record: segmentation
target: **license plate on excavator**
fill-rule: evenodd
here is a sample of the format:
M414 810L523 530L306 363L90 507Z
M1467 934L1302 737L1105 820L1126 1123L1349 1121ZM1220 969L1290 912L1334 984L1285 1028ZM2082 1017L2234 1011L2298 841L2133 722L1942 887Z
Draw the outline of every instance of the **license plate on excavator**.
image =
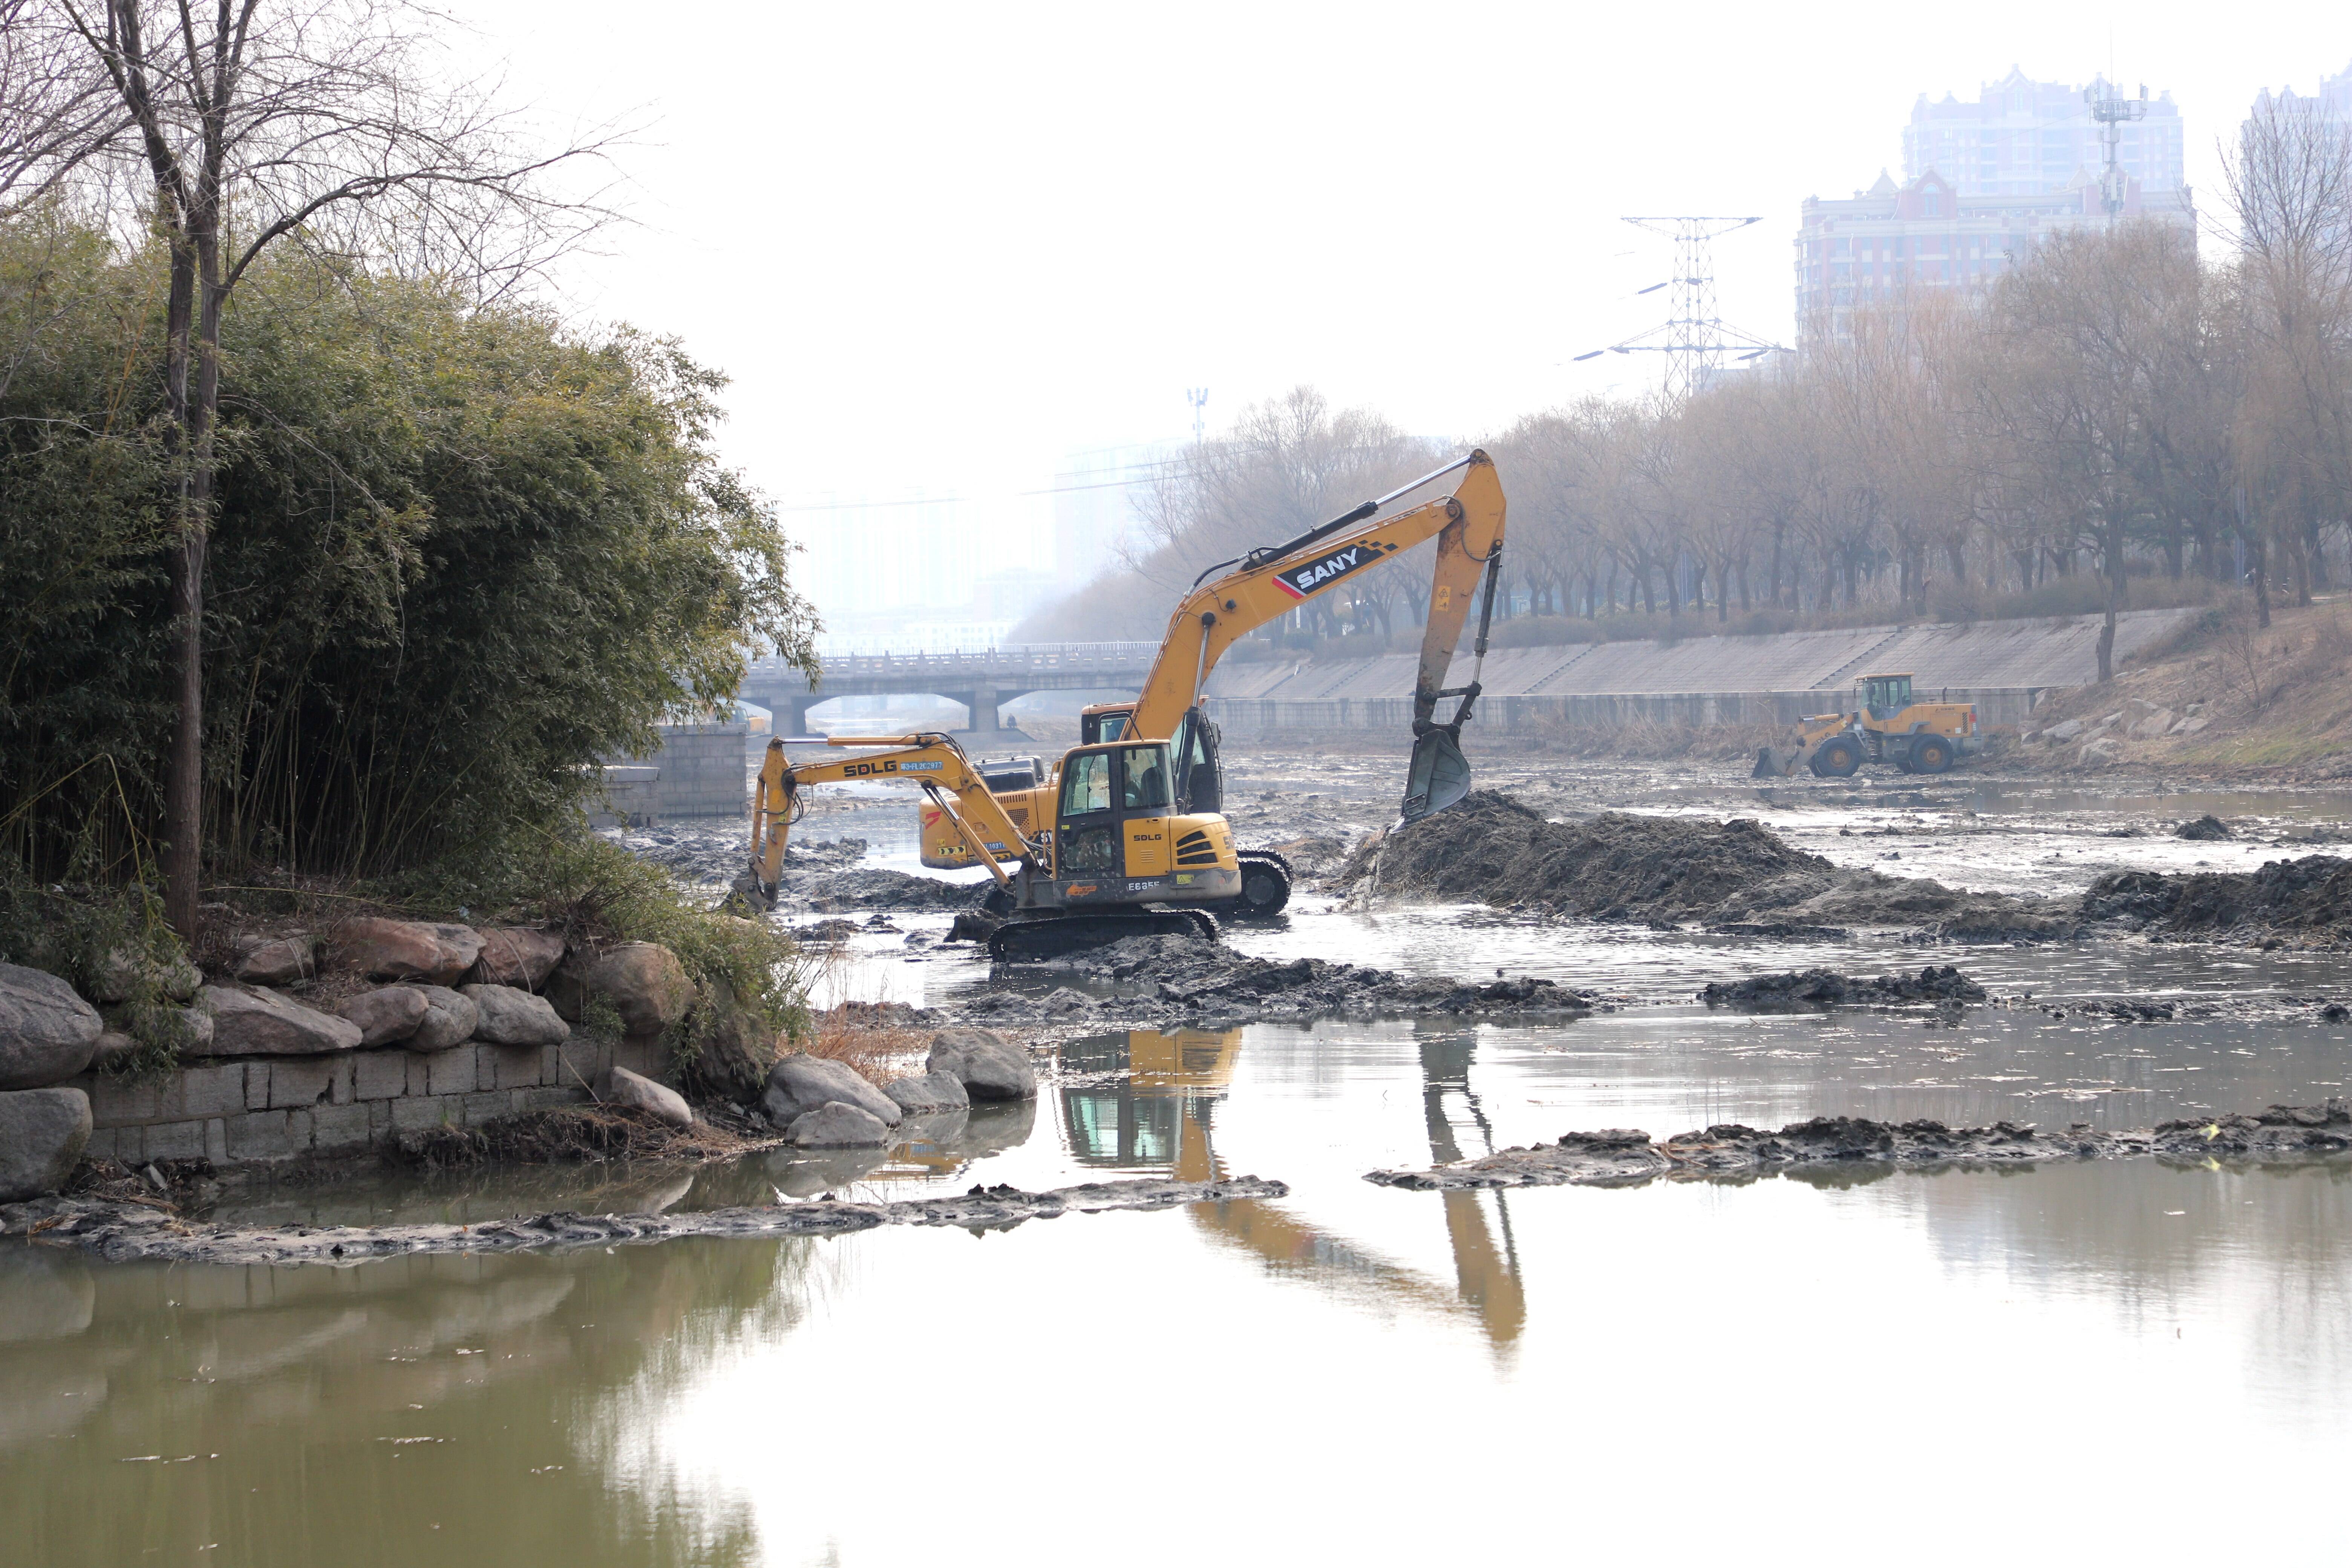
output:
M1411 824L1463 800L1470 791L1470 768L1453 734L1444 729L1432 729L1419 737L1412 752L1405 792L1401 810L1400 825Z

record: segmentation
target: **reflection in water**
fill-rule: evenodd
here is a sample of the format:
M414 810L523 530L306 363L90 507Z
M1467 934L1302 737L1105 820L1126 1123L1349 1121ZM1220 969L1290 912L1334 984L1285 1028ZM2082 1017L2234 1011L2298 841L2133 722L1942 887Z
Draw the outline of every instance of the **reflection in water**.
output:
M8 1247L0 1259L0 1455L13 1561L49 1565L226 1561L258 1564L631 1563L734 1563L758 1560L742 1500L698 1495L662 1474L633 1475L643 1410L721 1342L785 1333L801 1315L811 1239L714 1244L690 1244L565 1257L431 1257L334 1270L102 1266L59 1249ZM236 1548L221 1559L192 1555L226 1540Z
M1089 1166L1169 1172L1185 1182L1220 1179L1231 1173L1213 1148L1213 1111L1231 1084L1244 1030L1129 1030L1068 1042L1062 1048L1064 1067L1080 1079L1059 1091L1066 1139L1076 1162ZM1520 1334L1526 1309L1503 1194L1458 1192L1444 1194L1444 1214L1456 1274L1454 1290L1327 1229L1309 1225L1285 1205L1253 1199L1192 1205L1193 1219L1211 1235L1253 1253L1278 1270L1319 1283L1373 1292L1395 1303L1474 1316L1498 1352ZM1420 1040L1424 1115L1433 1163L1462 1158L1447 1104L1460 1099L1492 1152L1493 1139L1467 1080L1476 1030L1433 1024ZM1502 1237L1499 1247L1486 1211L1493 1205Z

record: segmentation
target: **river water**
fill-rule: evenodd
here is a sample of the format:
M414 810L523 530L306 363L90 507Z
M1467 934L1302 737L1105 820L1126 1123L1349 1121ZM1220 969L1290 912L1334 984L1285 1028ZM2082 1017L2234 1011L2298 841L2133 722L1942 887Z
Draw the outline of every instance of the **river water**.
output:
M896 1228L825 1240L683 1242L575 1255L412 1259L328 1269L106 1267L56 1247L0 1249L0 1561L62 1564L972 1563L1575 1561L1634 1555L1775 1563L1850 1556L1941 1563L2336 1549L2336 1487L2352 1458L2352 1165L2180 1170L2142 1162L1968 1173L1424 1194L1360 1178L1607 1125L1672 1131L1832 1112L2141 1126L2173 1115L2346 1093L2352 1028L2324 1022L2310 998L2352 995L2344 958L2127 943L1919 951L1866 942L1764 947L1688 932L1535 925L1454 909L1351 914L1307 899L1286 926L1235 938L1272 956L1304 952L1437 973L1549 973L1617 996L1615 1012L1508 1028L1425 1019L1177 1033L1114 1030L1067 1041L1039 1102L940 1126L877 1161L759 1158L726 1169L569 1172L241 1191L221 1215L262 1223L479 1217L559 1206L629 1210L958 1190L979 1180L1036 1187L1118 1173L1281 1177L1289 1197L1154 1214L1075 1215L991 1234ZM1956 1019L1926 1010L1760 1016L1708 1013L1689 999L1699 980L1818 962L1859 971L1957 959L1997 994ZM841 985L935 1002L979 981L974 960L861 937ZM2116 996L2231 1001L2226 1017L2137 1026L2084 1016L2081 1002Z

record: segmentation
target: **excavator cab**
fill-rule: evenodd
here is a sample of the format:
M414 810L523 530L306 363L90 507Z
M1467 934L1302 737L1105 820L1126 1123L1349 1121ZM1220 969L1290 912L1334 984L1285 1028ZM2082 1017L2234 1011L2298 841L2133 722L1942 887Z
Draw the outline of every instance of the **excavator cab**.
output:
M1171 756L1176 769L1177 798L1183 810L1199 813L1222 812L1222 765L1219 752L1220 731L1197 705L1186 712L1171 744Z
M1072 751L1062 763L1056 804L1054 883L1066 908L1096 903L1133 903L1154 897L1186 902L1231 896L1243 891L1227 826L1221 816L1189 813L1178 803L1170 742L1111 742Z
M1082 710L1080 744L1090 745L1116 741L1122 737L1134 711L1134 702L1091 705Z

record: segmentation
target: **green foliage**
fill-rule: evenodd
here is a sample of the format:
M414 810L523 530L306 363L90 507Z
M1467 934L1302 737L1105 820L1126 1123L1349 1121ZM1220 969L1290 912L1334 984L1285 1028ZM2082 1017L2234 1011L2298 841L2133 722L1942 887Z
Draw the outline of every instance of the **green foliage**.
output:
M216 508L208 543L206 763L210 859L232 877L255 859L312 873L377 875L457 858L569 818L600 756L646 748L663 718L730 695L751 649L774 647L808 662L814 618L789 584L789 546L771 509L710 454L719 378L668 342L625 330L584 340L540 310L470 300L439 282L378 276L288 249L241 284L226 329ZM152 832L168 724L163 581L171 458L159 437L162 258L112 254L98 238L37 214L0 226L0 805L20 858L53 875L100 796L76 770L102 752L117 760L139 832Z
M12 859L0 855L0 961L57 973L86 996L102 989L122 994L122 1000L107 1009L108 1024L136 1040L137 1049L107 1064L109 1075L128 1079L161 1078L177 1066L181 1048L192 1041L186 1009L166 994L164 976L187 961L163 917L152 876L119 888L79 879L50 885L37 884ZM91 838L85 836L70 871L84 874L96 858Z

